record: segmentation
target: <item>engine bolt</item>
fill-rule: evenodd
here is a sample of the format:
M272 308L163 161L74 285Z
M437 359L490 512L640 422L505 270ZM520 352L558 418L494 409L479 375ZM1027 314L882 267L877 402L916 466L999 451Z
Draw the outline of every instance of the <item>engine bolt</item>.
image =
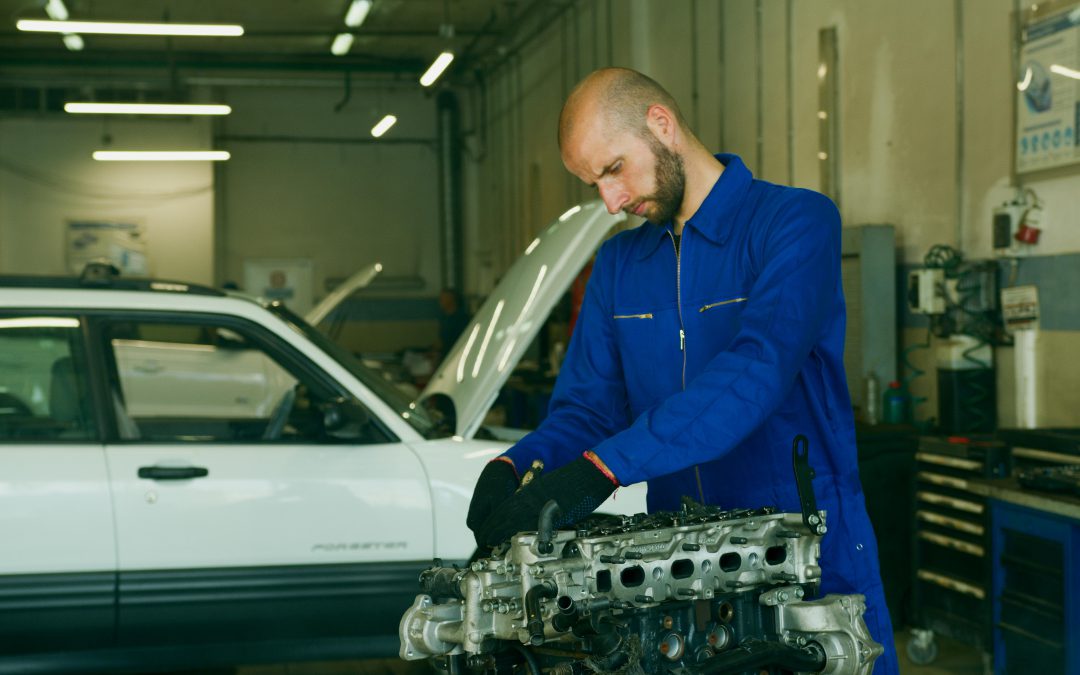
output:
M670 630L673 625L673 620L671 616L664 616L662 620L662 627L666 630Z
M820 521L820 517L816 514L811 514L808 518L808 522L812 525L817 525Z

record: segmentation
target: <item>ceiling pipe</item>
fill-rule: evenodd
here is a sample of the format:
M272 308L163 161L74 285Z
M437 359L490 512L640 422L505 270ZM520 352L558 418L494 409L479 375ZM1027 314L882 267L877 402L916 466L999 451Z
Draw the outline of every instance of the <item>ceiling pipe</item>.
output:
M460 114L457 98L452 91L442 90L436 99L438 132L437 138L440 188L440 241L442 286L462 291L464 286L463 215L462 140Z

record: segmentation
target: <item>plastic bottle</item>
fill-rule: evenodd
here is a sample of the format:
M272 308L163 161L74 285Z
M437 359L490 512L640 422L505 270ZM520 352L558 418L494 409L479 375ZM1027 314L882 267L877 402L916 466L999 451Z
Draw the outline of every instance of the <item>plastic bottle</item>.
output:
M888 424L905 424L910 423L910 397L899 381L892 381L884 394L882 417L883 421Z

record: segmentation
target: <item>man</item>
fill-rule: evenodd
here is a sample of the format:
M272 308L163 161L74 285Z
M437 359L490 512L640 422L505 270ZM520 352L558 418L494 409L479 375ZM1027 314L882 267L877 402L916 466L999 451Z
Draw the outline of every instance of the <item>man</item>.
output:
M434 362L438 363L452 347L469 323L470 319L469 315L465 309L463 300L460 293L456 289L450 288L443 288L438 297L438 303L440 311L437 340L433 350L437 355Z
M845 315L840 272L840 220L834 204L819 193L756 181L736 155L711 155L689 129L672 97L655 82L634 70L606 69L592 73L573 90L563 108L559 129L560 150L566 169L597 190L610 212L625 211L648 219L641 227L615 235L599 249L580 316L544 424L484 469L477 483L467 522L481 546L496 544L519 530L535 530L539 508L551 498L559 502L564 526L590 513L619 486L647 480L649 510L676 509L683 495L725 508L775 506L786 511L800 511L792 466L792 442L797 433L807 435L818 507L827 511L828 532L822 541L822 593L863 593L867 600L866 621L874 638L887 647L874 672L897 673L896 656L878 568L877 549L859 481L852 412L842 363ZM516 493L519 480L535 459L543 462L544 474Z

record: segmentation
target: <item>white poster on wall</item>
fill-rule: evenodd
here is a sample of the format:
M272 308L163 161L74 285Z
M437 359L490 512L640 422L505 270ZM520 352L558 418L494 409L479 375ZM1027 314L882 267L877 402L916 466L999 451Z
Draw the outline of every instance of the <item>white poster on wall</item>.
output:
M302 316L312 308L314 296L314 281L313 264L310 259L250 259L244 261L244 277L243 292L270 300L280 300L292 311Z
M1021 173L1067 165L1080 161L1080 148L1077 134L1080 120L1080 14L1075 8L1029 24L1023 29L1020 56L1019 81L1017 85L1017 119L1015 156L1017 173Z
M68 270L71 274L80 275L88 262L110 262L125 276L149 276L149 267L145 249L145 239L142 227L132 223L74 219L68 221L65 256Z

